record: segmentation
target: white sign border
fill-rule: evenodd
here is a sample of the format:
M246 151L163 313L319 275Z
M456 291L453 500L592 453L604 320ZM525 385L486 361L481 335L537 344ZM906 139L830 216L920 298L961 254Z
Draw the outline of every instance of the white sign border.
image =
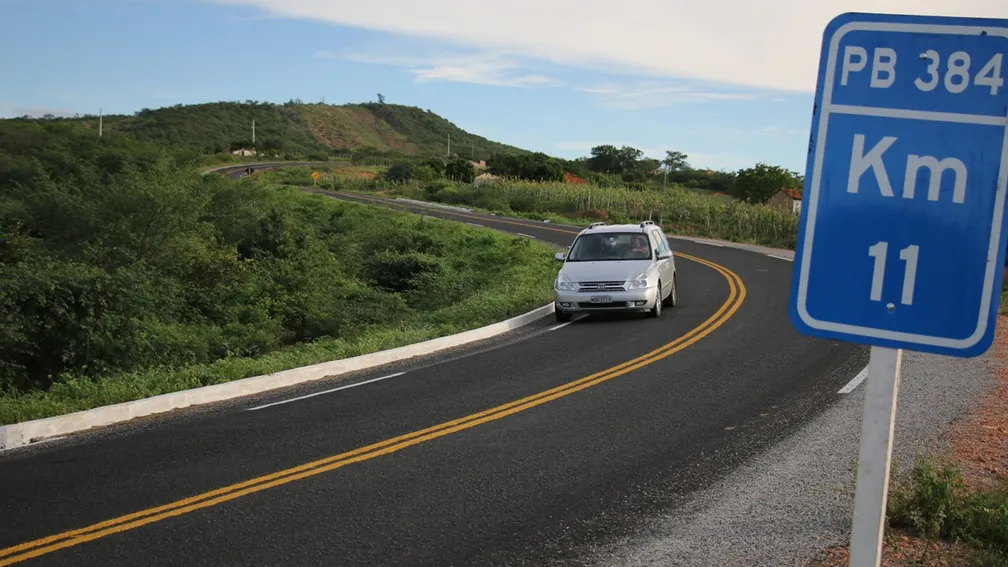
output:
M964 339L959 339L902 332L817 320L807 310L807 294L809 271L812 255L816 216L827 130L834 84L836 63L840 40L848 33L854 31L868 31L968 35L989 35L1008 38L1008 28L862 21L847 23L836 30L831 38L819 110L820 115L808 201L808 209L804 234L803 252L798 284L797 303L798 315L805 324L814 329L945 348L966 350L975 345L983 338L989 324L989 310L992 299L996 265L1004 218L1003 211L1008 183L1008 116L1004 118L1005 133L1001 158L984 283L977 325L972 335Z

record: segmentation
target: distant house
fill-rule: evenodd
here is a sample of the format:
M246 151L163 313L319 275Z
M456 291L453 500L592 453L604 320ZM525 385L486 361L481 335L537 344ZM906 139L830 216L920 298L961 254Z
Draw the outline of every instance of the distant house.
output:
M239 149L231 152L233 155L237 156L246 157L256 155L255 151L244 149Z
M484 170L482 169L487 169L486 161L485 160L473 161L471 159L471 164L475 167L473 168Z
M771 206L788 210L796 214L800 212L801 208L802 194L800 190L792 189L782 189L771 198L768 204Z

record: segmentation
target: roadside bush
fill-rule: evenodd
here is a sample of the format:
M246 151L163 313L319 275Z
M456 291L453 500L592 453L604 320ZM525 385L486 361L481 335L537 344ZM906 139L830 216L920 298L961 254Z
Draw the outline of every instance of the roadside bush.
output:
M966 485L958 468L953 463L920 457L910 472L896 479L890 492L887 516L890 525L933 540L940 539L966 542L986 552L990 558L999 558L1003 562L1008 561L1008 479L1001 478L998 484L992 488L972 489Z
M391 182L397 183L401 183L409 181L414 178L415 166L409 162L395 162L384 172L384 179Z
M416 279L423 274L432 272L436 273L440 267L436 259L423 254L393 251L383 251L368 259L365 270L367 277L379 287L387 291L401 293L411 291L416 284Z
M433 197L442 190L449 188L455 188L454 184L448 181L444 180L439 180L429 183L424 186L424 191L428 197Z
M57 152L39 158L0 153L2 174L14 182L0 193L0 314L0 392L11 394L42 391L67 380L94 379L155 368L176 369L234 357L261 356L284 347L326 339L357 337L374 327L407 324L451 302L463 301L499 281L496 276L528 259L500 254L497 264L469 264L468 229L433 221L418 222L411 216L333 200L248 178L234 184L218 176L201 176L163 156L154 159L116 147L102 151L96 167ZM434 182L438 199L458 201L460 192L450 183ZM283 176L286 182L311 171L302 167ZM506 240L490 240L490 249L507 249Z
M474 200L472 204L474 206L485 210L494 211L509 212L511 211L510 204L504 199L494 195L484 194L479 194Z

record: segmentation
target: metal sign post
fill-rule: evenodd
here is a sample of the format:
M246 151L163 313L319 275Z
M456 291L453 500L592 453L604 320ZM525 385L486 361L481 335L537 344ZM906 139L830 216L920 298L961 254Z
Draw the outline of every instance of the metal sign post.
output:
M878 567L881 553L902 349L962 357L980 356L992 344L1005 262L1006 190L1008 179L1008 20L849 13L834 18L824 30L789 305L792 324L804 335L871 345L862 427L850 553L851 567Z
M880 564L891 461L892 443L902 355L902 350L883 347L871 347L861 432L850 550L850 566L876 566Z

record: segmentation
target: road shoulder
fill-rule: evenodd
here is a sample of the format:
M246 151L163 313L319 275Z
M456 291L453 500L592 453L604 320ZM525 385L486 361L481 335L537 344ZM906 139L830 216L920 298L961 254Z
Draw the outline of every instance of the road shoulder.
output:
M692 494L675 513L648 521L645 529L632 537L599 546L583 554L583 565L683 565L756 566L807 565L830 567L846 563L827 563L848 541L853 502L856 457L865 387L861 385L842 398L820 417L708 489ZM951 437L949 431L976 431L974 418L983 401L998 397L999 361L1004 358L1005 319L999 321L998 344L1002 346L972 360L905 352L894 439L894 459L899 463L912 463L916 456L958 446L981 465L987 465L988 450L974 437L966 444ZM1004 443L1002 420L994 426L1001 427L994 442ZM997 404L1004 408L1003 395Z
M928 462L953 464L960 472L963 488L970 491L981 490L996 490L1004 485L1008 468L1008 361L1008 317L1000 316L994 344L987 356L993 362L991 370L994 378L988 389L981 395L968 413L953 421L933 443ZM883 548L882 563L887 567L948 566L967 566L975 564L977 551L964 543L932 538L924 538L905 529L889 527ZM846 567L848 560L847 546L850 540L845 538L842 544L828 548L815 560L809 563L807 567ZM914 462L904 461L894 473L896 487L911 474ZM890 494L892 499L894 482L891 482Z

